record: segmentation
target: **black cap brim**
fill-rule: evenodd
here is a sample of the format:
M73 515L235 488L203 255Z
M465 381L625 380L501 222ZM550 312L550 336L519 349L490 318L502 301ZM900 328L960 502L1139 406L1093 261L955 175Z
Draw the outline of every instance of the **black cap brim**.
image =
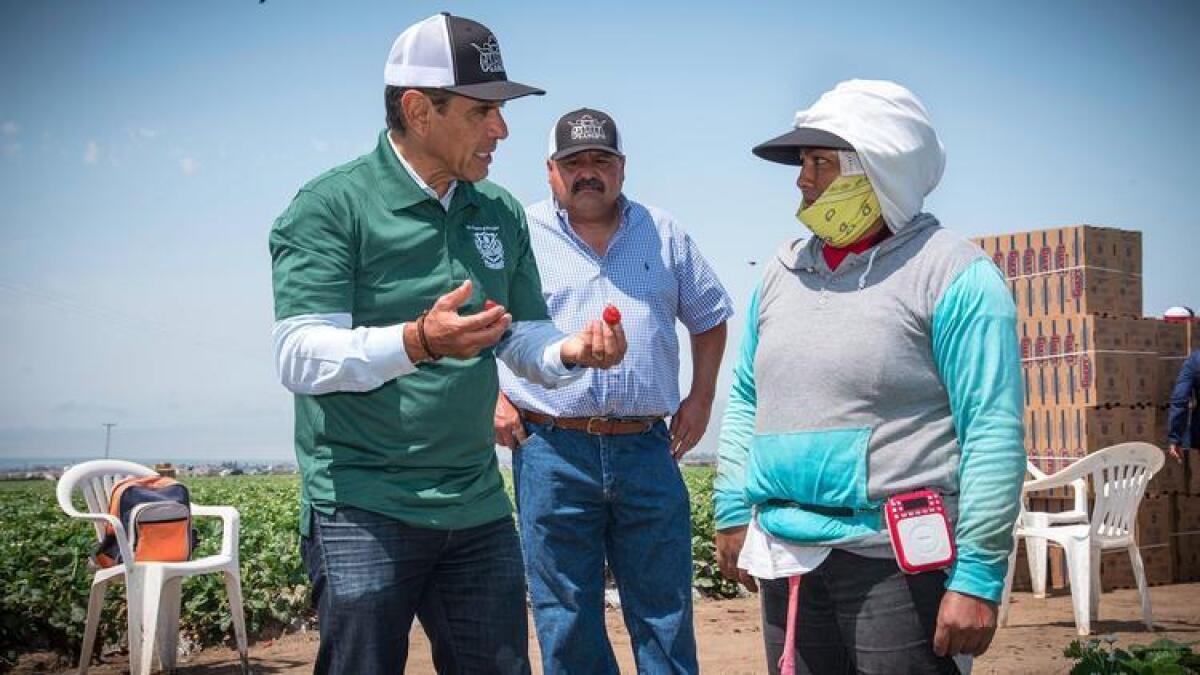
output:
M577 153L590 150L602 151L615 156L624 158L624 155L610 145L600 144L585 144L581 145L576 145L560 150L550 157L551 160L559 160Z
M809 147L818 147L854 151L853 146L837 135L820 129L801 127L765 142L753 148L752 152L757 156L768 161L795 166L801 165L800 148Z
M544 95L546 91L526 85L506 80L499 80L474 84L443 87L446 91L479 100L490 101L506 101L530 95Z

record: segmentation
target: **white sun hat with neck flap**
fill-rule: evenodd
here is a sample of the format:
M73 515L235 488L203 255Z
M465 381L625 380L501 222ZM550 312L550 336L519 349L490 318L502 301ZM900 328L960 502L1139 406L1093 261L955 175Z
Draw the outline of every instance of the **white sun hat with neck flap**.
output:
M796 112L793 130L759 145L753 149L754 154L769 161L791 165L800 165L799 150L805 146L855 150L879 199L885 220L893 232L903 228L920 212L924 199L940 181L945 167L945 152L923 103L909 90L893 82L880 80L851 80L840 83L824 94L810 107Z

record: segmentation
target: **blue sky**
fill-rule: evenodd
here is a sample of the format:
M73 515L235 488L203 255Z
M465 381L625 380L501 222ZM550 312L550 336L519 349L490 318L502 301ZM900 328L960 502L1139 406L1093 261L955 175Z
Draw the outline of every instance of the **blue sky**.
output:
M548 96L514 101L504 109L512 134L499 148L490 176L528 203L545 197L544 155L547 129L560 113L585 105L610 111L626 137L628 195L669 210L692 232L743 311L763 259L802 227L792 217L799 201L793 170L755 160L749 147L787 129L794 113L841 80L854 77L896 79L924 99L948 152L947 174L926 205L946 226L971 236L1084 222L1144 231L1146 314L1157 314L1172 304L1200 305L1196 271L1200 226L1186 165L1200 152L1200 6L1190 2L915 3L455 3L393 2L333 3L230 0L204 3L3 2L0 6L0 290L5 385L0 392L0 457L93 455L103 450L103 422L114 422L113 453L136 458L289 458L291 451L291 401L274 379L270 350L271 297L266 235L272 221L306 179L370 149L382 124L382 69L387 50L403 27L443 9L481 21L497 32L510 78L547 89ZM742 334L740 314L735 321L727 361Z

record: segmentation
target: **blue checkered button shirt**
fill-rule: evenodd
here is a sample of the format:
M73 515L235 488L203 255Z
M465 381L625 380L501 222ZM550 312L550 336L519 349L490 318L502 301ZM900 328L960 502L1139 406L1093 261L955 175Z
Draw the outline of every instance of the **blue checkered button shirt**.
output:
M583 329L590 320L599 319L606 304L613 303L620 311L629 346L622 364L608 370L595 370L558 389L548 389L518 378L499 362L501 389L520 408L561 417L612 416L630 417L674 414L679 404L679 346L674 323L679 319L692 335L710 330L732 316L732 301L692 240L666 212L621 197L621 222L604 256L598 256L570 227L565 210L560 210L553 198L526 208L533 247L550 316L558 328L570 335Z

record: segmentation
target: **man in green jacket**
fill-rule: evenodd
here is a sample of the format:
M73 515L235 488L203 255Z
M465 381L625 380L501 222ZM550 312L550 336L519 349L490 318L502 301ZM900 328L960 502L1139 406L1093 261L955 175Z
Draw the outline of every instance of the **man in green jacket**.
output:
M302 475L300 527L304 554L322 627L316 673L395 673L405 666L408 632L415 615L430 636L438 672L528 673L526 598L520 550L494 452L492 414L498 391L496 357L522 377L553 387L573 380L587 367L611 368L624 357L623 328L595 320L574 336L563 335L549 322L521 205L505 190L485 180L494 150L508 132L499 108L504 101L543 91L508 81L497 40L485 26L464 18L441 13L407 28L395 41L385 69L387 125L374 151L321 175L303 187L270 231L275 307L274 347L281 382L295 395L295 446Z

